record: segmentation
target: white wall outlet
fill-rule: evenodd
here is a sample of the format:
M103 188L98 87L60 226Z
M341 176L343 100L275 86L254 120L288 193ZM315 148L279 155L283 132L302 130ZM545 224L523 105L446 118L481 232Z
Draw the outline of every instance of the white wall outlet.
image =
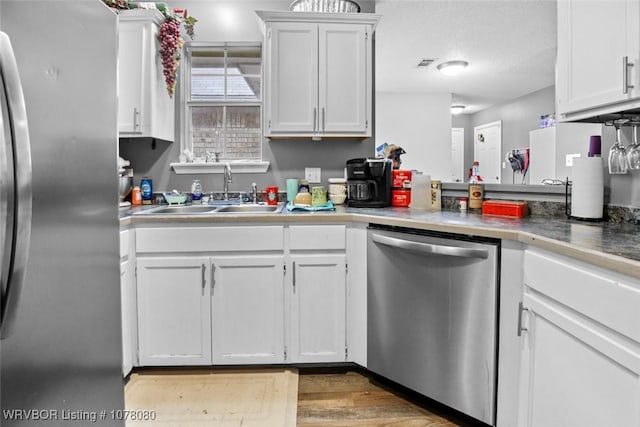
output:
M573 165L573 159L581 157L581 154L579 153L575 153L577 154L567 154L566 157L566 166L568 167L572 167Z
M305 179L310 183L321 183L321 168L305 168Z

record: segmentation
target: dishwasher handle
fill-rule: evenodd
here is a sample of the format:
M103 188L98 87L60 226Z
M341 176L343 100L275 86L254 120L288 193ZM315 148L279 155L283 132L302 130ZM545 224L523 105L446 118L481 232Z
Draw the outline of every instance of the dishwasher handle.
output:
M418 242L372 233L371 237L374 242L385 245L410 251L425 254L435 254L455 257L474 258L480 258L485 259L489 257L489 251L486 249L460 247Z

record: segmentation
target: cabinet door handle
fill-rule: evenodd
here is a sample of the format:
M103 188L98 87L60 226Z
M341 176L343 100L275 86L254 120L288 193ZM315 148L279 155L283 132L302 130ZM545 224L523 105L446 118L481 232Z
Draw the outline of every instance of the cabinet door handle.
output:
M322 130L324 133L325 129L325 109L323 106L322 111Z
M213 294L215 282L215 264L212 264L211 267L211 290L212 294Z
M292 264L292 282L293 292L295 295L296 285L296 265L295 260Z
M140 110L139 112L138 108L134 108L134 121L133 125L134 127L134 131L138 131L140 128Z
M629 62L628 60L628 56L624 56L623 59L623 94L627 94L629 89L633 89L635 85L632 85L628 84L629 72L629 68L634 66L634 64Z
M206 285L206 267L204 263L201 265L201 269L202 279L201 277L202 283L202 292L204 296L204 293Z
M518 321L517 332L517 336L521 336L523 331L525 333L528 329L524 327L523 326L523 322L522 315L523 311L529 311L529 309L525 307L524 307L522 302L519 302L518 307Z
M313 131L315 132L317 128L317 108L314 108L313 111Z

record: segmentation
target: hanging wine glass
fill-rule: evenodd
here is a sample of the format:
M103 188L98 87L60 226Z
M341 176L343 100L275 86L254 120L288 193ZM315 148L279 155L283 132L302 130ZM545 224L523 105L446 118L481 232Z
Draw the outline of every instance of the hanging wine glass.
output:
M615 123L616 137L615 143L614 143L609 152L608 162L609 172L611 174L627 174L627 166L626 151L624 147L620 143L620 130L621 126L619 123Z
M633 143L627 149L627 159L628 169L633 170L640 170L640 145L638 141L638 136L637 134L638 130L638 126L640 123L634 122L632 126L633 126Z

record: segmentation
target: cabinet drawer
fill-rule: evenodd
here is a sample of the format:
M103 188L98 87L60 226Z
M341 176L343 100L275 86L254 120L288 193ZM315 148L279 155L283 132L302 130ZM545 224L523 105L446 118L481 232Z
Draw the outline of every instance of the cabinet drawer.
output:
M640 282L630 277L622 276L602 270L591 267L585 263L556 256L539 251L526 250L524 256L524 279L525 285L610 328L639 342L640 336Z
M290 250L318 250L345 249L346 245L346 226L342 225L325 225L321 226L315 225L313 226L290 226L289 240Z
M130 231L128 230L121 230L120 233L119 244L119 248L120 258L126 258L128 255L129 251L129 247Z
M136 231L136 253L181 252L210 252L221 251L225 252L244 251L284 251L284 239L283 226L243 226L239 227L212 227L166 228L141 228Z

